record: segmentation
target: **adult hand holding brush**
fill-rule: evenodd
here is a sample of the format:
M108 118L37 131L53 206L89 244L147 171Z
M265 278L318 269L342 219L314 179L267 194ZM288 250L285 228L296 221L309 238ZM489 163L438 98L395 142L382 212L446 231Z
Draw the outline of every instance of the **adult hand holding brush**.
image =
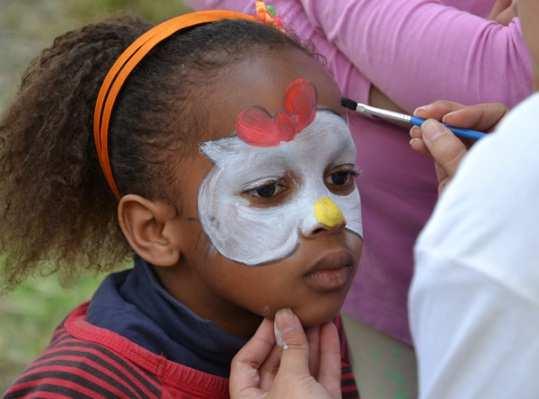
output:
M438 182L438 189L440 194L456 172L460 163L468 151L465 143L455 136L445 125L449 125L464 128L485 131L491 131L504 116L508 110L503 104L495 103L490 103L467 106L454 102L446 101L438 101L415 110L414 115L428 120L419 127L414 125L410 131L410 145L414 150L429 156L433 158Z

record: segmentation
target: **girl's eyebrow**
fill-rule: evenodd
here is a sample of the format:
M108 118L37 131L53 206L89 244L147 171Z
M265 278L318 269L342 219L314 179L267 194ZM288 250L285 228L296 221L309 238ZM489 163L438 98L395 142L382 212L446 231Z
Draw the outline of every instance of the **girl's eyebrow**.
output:
M328 112L335 115L344 120L346 119L341 114L334 110L328 107L320 106L318 106L317 109L319 111L323 111Z

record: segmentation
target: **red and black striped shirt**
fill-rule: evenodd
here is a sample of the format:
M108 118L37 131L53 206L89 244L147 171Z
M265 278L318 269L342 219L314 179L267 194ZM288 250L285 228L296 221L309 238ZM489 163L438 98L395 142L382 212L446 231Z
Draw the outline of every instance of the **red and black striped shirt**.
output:
M85 319L88 304L84 304L74 310L56 331L49 346L41 356L33 362L5 394L5 399L26 398L78 398L82 399L111 398L138 398L143 399L166 398L209 398L213 399L228 398L228 379L199 371L159 356L113 332L90 324ZM342 370L343 399L359 398L355 382L347 357L343 355ZM347 350L342 327L338 321L338 325L345 355Z

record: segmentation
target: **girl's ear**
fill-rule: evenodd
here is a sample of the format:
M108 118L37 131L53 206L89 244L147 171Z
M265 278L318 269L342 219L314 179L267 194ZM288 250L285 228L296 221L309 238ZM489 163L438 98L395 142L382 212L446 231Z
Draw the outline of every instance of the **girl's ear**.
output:
M123 233L133 250L144 259L155 266L165 267L177 265L182 255L181 233L178 229L178 214L176 209L173 205L160 201L151 201L138 195L130 194L122 197L118 205L118 220Z

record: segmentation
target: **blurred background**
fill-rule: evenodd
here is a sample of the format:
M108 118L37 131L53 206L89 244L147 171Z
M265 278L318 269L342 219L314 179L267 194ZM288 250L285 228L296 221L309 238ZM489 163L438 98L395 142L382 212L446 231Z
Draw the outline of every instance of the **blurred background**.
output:
M181 0L0 0L0 113L4 110L15 93L22 73L33 57L37 56L42 49L50 45L54 37L64 32L112 14L136 14L156 22L185 11ZM70 309L89 298L104 276L80 276L73 281L60 282L55 276L29 280L9 292L0 292L0 395L30 361L38 355L47 344L55 327L60 323Z

